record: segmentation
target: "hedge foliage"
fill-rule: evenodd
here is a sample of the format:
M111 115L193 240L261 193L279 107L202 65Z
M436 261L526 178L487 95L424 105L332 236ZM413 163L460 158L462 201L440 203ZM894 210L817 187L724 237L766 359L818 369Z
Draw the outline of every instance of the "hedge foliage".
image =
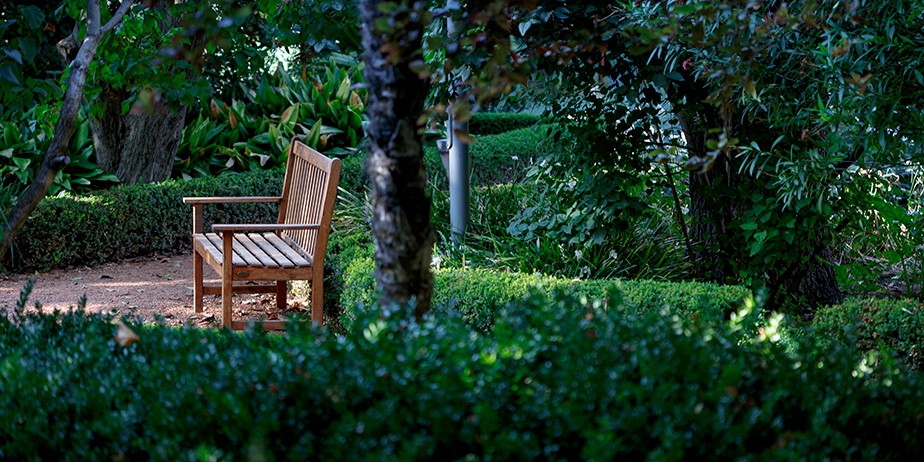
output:
M541 119L538 115L522 113L513 113L505 112L499 113L483 112L479 112L474 114L472 118L469 122L469 132L474 135L489 135L502 133L538 125Z
M548 126L539 125L497 134L475 136L470 148L472 167L472 187L523 181L532 162L543 155L544 150L549 148L545 145L548 132ZM357 191L367 187L369 181L365 171L366 155L364 151L350 155L343 160L341 186L351 191ZM424 159L430 181L439 187L446 188L448 184L445 170L435 145L425 145Z
M907 374L887 362L859 367L853 351L841 344L822 349L810 344L785 348L762 337L748 337L720 326L709 330L687 325L668 313L635 313L613 293L607 304L582 303L572 296L533 295L502 310L488 336L473 332L457 318L428 318L420 325L408 319L410 309L391 311L371 310L357 319L358 328L341 337L293 324L287 336L133 325L141 340L124 348L114 340L117 329L108 319L82 313L0 317L0 460L193 460L234 459L359 460L919 460L924 450L919 432L924 414L924 382L919 374Z
M919 301L907 299L857 299L850 299L839 305L824 308L816 312L812 325L817 336L824 338L832 338L838 341L854 343L863 351L877 351L883 346L894 352L897 357L901 358L909 365L917 369L924 369L924 304Z
M76 196L48 197L41 202L13 243L11 259L3 263L5 269L17 271L95 264L131 256L149 254L153 252L174 252L191 248L191 207L182 203L184 196L269 196L281 194L282 172L276 169L189 180L173 180L157 184L122 185L108 190ZM234 223L261 222L276 222L278 212L274 204L218 204L205 207L206 226L216 222Z
M691 319L701 317L712 320L720 320L741 308L746 299L751 295L748 289L738 286L724 286L708 283L686 282L665 282L641 280L567 280L537 274L505 273L476 268L435 270L433 304L439 312L460 313L465 321L478 331L485 332L491 329L498 314L506 304L524 298L531 290L538 289L548 293L568 289L578 295L594 298L605 298L615 292L623 293L625 304L641 312L657 311L664 307L671 307ZM375 304L374 264L371 251L352 254L343 270L343 284L338 302L342 312L341 321L349 327L358 310Z

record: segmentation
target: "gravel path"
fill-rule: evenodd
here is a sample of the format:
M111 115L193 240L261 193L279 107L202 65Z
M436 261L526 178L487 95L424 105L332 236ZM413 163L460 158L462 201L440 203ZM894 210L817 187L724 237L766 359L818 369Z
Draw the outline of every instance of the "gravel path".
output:
M76 307L81 296L87 295L86 311L95 312L112 312L121 315L137 315L150 322L162 316L169 325L217 326L220 319L220 296L206 296L204 313L195 314L192 305L192 257L188 255L137 258L93 267L83 267L32 274L0 274L0 307L11 309L15 306L22 288L29 279L36 280L27 306L34 307L35 302L40 302L45 310L71 310ZM275 308L275 296L267 294L246 294L234 296L235 319L278 319L280 314ZM218 284L217 274L205 265L206 284ZM300 310L305 304L290 295L289 310Z

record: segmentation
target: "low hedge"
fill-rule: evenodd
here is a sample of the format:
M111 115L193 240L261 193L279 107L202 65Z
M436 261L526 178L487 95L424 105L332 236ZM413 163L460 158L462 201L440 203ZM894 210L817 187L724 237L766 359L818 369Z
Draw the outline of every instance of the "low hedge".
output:
M839 305L824 308L817 312L812 322L816 335L825 338L833 338L839 341L854 343L863 351L875 351L885 346L912 367L919 369L924 368L924 302L907 299L866 299L856 298L850 299Z
M133 325L141 340L124 348L114 340L117 328L107 319L83 313L0 317L0 460L211 460L215 459L292 460L918 460L924 453L924 439L918 438L924 414L924 380L890 365L858 374L853 350L838 344L823 351L811 345L786 348L717 327L706 332L657 313L639 314L624 308L616 293L605 306L581 303L573 297L536 294L501 311L490 335L474 333L456 318L427 319L419 325L409 319L410 310L372 311L357 318L359 328L341 337L293 324L287 336Z
M282 171L274 170L252 172L189 180L173 180L156 184L123 185L108 190L77 196L49 197L41 202L14 241L10 258L2 264L4 268L12 271L45 270L54 267L97 264L125 257L161 252L172 252L191 248L191 207L182 203L184 196L236 196L253 195L264 196L281 194ZM219 204L205 207L206 226L216 222L276 222L278 210L274 204Z
M540 125L492 135L476 136L470 148L472 167L472 186L481 186L522 181L533 161L544 154L548 126ZM340 185L347 190L356 191L368 187L369 181L365 171L366 152L358 152L344 159ZM446 172L435 145L426 145L424 149L424 159L430 181L442 188L447 187Z
M532 114L501 112L503 113L479 112L474 114L469 123L469 132L475 135L486 135L497 134L534 126L539 124L541 119L540 116Z
M567 288L576 294L592 298L605 298L617 290L624 295L625 304L641 312L657 311L664 307L670 307L690 318L723 319L740 308L751 294L748 289L738 286L722 286L709 283L687 282L665 282L641 280L567 280L536 274L504 273L475 268L471 269L451 269L435 271L433 305L439 311L459 312L469 325L482 332L490 330L498 313L506 304L525 297L532 289L539 289L547 293ZM342 271L344 281L338 303L343 312L341 318L348 327L361 307L375 305L374 264L371 253L355 254Z

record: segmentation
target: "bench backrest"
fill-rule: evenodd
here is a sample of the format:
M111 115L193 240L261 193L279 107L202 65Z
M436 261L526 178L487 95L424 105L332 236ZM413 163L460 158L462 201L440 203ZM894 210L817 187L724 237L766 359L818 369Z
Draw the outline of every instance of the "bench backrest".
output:
M297 140L293 140L289 149L278 222L282 224L320 224L320 230L288 230L281 232L280 236L291 241L303 249L312 260L315 267L322 265L328 239L341 168L341 160L327 157ZM319 256L318 260L313 259L315 255Z

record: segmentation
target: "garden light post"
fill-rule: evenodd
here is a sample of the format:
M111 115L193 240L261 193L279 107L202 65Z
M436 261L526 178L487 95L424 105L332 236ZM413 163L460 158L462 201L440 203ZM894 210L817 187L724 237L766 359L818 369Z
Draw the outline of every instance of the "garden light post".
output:
M458 138L456 131L468 133L468 121L462 122L455 121L454 110L455 100L450 106L448 124L448 153L449 151L448 173L450 196L450 208L451 238L453 243L461 244L470 219L470 184L471 168L469 148L468 143ZM457 35L457 28L453 19L447 18L447 30L449 37ZM456 99L459 95L458 84L454 83L453 93Z

